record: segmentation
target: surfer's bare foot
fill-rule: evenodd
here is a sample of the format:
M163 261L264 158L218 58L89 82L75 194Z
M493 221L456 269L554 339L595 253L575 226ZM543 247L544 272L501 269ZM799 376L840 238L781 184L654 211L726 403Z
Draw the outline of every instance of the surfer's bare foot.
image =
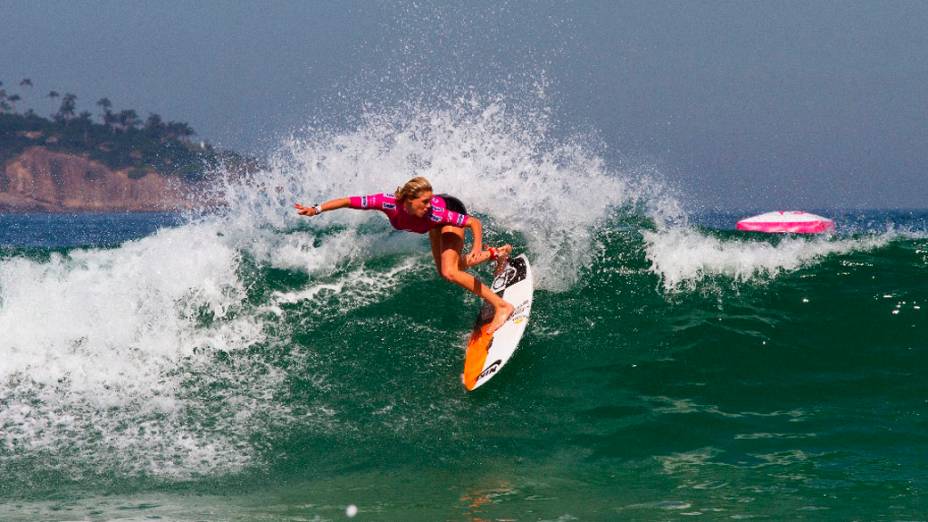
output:
M495 312L494 317L487 331L491 335L505 323L514 312L514 307L504 300L502 305L495 308Z

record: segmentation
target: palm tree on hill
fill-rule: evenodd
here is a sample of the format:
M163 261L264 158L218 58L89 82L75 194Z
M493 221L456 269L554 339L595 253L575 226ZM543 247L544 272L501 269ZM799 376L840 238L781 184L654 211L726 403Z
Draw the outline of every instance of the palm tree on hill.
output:
M108 98L104 97L97 101L96 105L100 107L104 111L101 117L104 126L113 131L113 124L116 120L112 112L111 113L112 102Z
M76 95L70 93L66 93L62 100L58 113L54 115L56 121L68 121L74 118L76 109Z
M90 136L93 125L92 117L92 113L85 110L80 113L75 121L78 127L82 131L84 146L87 147L92 147L93 143Z
M112 102L107 98L103 97L96 102L96 105L100 107L105 111L108 112L112 106Z
M130 130L135 128L140 125L141 121L137 114L135 110L129 109L128 110L124 110L119 113L119 117L120 123L123 126L124 130Z
M57 91L53 90L51 90L47 95L48 98L53 100L60 97L60 95ZM52 114L52 117L57 119L55 114Z
M160 137L163 133L165 129L165 125L160 115L154 113L150 113L145 123L144 128L148 132L156 137Z

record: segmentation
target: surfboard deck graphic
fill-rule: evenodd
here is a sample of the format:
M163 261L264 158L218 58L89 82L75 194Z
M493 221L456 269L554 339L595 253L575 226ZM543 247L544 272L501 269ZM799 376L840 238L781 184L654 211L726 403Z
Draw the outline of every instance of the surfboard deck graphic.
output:
M494 308L489 303L484 302L478 316L467 347L462 380L466 390L472 391L488 381L507 363L516 350L526 328L531 310L533 295L533 282L531 268L527 258L523 253L516 257L510 259L505 268L494 278L491 288L495 293L514 306L515 310L508 320L492 335L486 332L494 314Z

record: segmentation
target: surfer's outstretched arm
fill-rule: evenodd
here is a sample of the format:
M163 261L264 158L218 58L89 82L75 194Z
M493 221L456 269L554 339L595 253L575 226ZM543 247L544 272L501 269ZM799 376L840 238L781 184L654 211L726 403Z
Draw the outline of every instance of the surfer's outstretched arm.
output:
M350 204L350 198L340 198L336 199L330 200L324 203L313 206L305 206L299 203L295 204L294 207L300 215L312 217L319 214L324 211L333 210L348 207Z

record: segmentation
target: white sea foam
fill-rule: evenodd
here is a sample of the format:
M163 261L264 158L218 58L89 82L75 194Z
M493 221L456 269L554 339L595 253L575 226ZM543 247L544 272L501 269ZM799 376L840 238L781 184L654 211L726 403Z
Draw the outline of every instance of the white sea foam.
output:
M279 291L272 294L270 307L282 316L282 305L310 302L319 305L304 313L319 319L328 319L379 301L393 289L398 286L401 278L411 272L421 271L423 264L417 264L414 259L408 258L397 265L385 271L374 271L364 268L355 269L331 281L321 282L312 282L303 288L292 291Z
M273 388L282 376L266 370L258 381L247 369L211 367L215 351L235 352L263 340L262 325L242 309L245 290L237 274L239 254L209 225L190 225L159 233L112 250L76 250L43 262L22 258L0 260L0 404L0 446L0 459L28 456L55 460L54 468L106 469L131 473L182 475L236 469L248 463L253 456L244 441L250 428L235 415L274 407L261 401L261 389ZM204 430L189 414L208 407L196 394L201 385L186 383L208 365L200 384L232 377L239 384L256 386L245 393L234 389L207 398L229 404L232 413L210 417L215 426Z
M445 109L410 108L369 113L357 128L347 131L308 130L307 136L288 140L274 158L269 169L246 182L231 182L225 191L234 228L246 230L268 226L276 231L266 236L266 252L305 249L307 239L299 240L284 231L307 227L344 226L348 229L324 240L342 245L324 263L336 263L352 255L348 244L362 245L379 242L377 237L357 233L360 224L373 221L384 226L385 219L375 213L337 211L309 220L298 217L292 209L293 202L313 203L344 196L390 191L414 175L427 176L437 192L451 193L464 201L470 212L488 218L490 240L508 232L522 236L533 259L540 288L564 290L574 282L580 268L589 262L592 242L591 228L606 216L610 207L639 200L642 191L627 179L607 169L601 157L584 146L582 139L554 139L543 111L526 115L504 101L469 99ZM278 258L273 262L292 267L296 263ZM424 251L420 245L409 251Z
M738 238L722 239L709 235L687 226L673 226L643 233L647 257L651 264L650 270L659 277L666 291L693 290L703 279L721 276L740 282L761 278L772 278L782 273L795 270L816 262L829 255L879 248L892 240L893 233L855 238L837 239L824 236L813 239L803 238L786 238L775 244Z
M243 292L235 273L237 256L230 248L194 227L160 232L155 236L127 244L118 250L76 250L65 256L56 254L46 263L20 258L5 260L0 265L0 290L4 304L0 310L0 348L9 355L0 362L0 379L9 378L14 371L42 369L29 377L52 383L69 376L73 387L96 386L99 379L115 365L133 387L145 387L152 376L144 363L188 355L192 347L179 341L191 333L191 324L199 312L221 317L237 306ZM180 345L186 346L186 351L177 352Z

